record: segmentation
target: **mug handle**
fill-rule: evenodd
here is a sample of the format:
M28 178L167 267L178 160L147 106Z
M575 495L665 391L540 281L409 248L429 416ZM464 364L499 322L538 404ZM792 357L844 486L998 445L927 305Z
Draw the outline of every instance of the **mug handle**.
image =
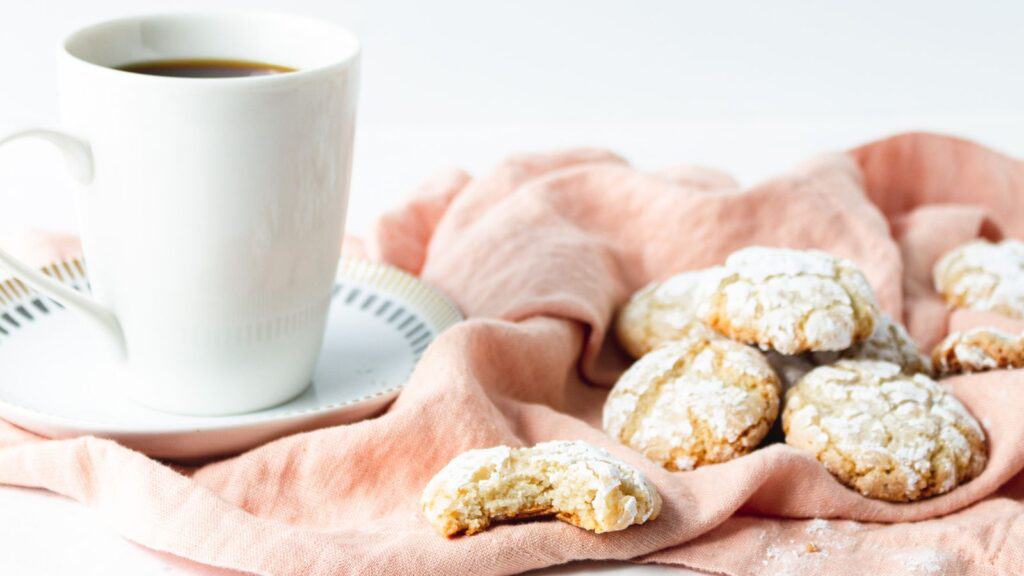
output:
M15 258L0 248L0 266L32 288L91 320L111 342L121 358L127 353L121 326L114 313L91 298L64 284L59 282ZM11 133L0 138L0 146L22 138L36 138L44 140L56 146L63 154L70 173L77 182L84 185L91 183L93 176L93 160L90 146L88 142L62 131L43 128L31 128Z

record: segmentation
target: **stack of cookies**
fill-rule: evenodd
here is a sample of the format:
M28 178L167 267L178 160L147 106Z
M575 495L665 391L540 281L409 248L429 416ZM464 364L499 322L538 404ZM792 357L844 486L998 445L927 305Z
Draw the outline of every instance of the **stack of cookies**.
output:
M881 312L868 282L852 262L819 251L753 247L732 253L721 267L681 274L638 291L619 313L616 330L624 349L638 359L613 388L604 407L604 430L669 470L690 470L701 465L725 462L754 450L766 436L782 409L782 426L789 444L813 454L840 481L868 497L894 501L912 501L948 491L980 473L986 461L985 437L978 423L959 402L930 377L931 365L900 324Z
M951 306L997 313L1018 320L1024 319L1024 243L1009 239L996 243L980 239L950 251L937 262L934 271L935 288ZM932 358L936 371L942 375L1024 367L1024 336L989 327L979 327L966 332L953 332L933 350Z
M636 292L619 313L615 329L623 348L637 360L621 377L604 403L603 426L608 433L671 471L683 471L736 458L757 449L781 413L786 443L813 455L841 482L868 497L897 502L914 501L947 492L980 474L987 460L985 433L967 409L931 376L1024 366L1024 337L989 327L951 334L936 347L930 360L922 355L904 327L881 311L867 280L852 262L819 251L753 247L732 253L722 266L680 274ZM421 506L426 517L442 535L473 534L503 520L550 515L597 533L620 530L655 519L661 510L661 497L642 472L596 447L579 441L544 443L528 448L495 447L464 452L439 471L422 492ZM1024 243L1011 240L996 243L977 241L955 249L940 260L934 270L935 288L951 306L989 311L1024 320Z

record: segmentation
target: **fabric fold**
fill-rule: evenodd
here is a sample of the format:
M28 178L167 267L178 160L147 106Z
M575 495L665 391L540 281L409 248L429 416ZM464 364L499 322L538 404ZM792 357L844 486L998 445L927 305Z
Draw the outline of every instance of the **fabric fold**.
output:
M716 265L735 249L754 244L823 249L860 265L887 313L904 319L915 338L928 347L950 330L989 324L1020 331L1024 323L980 312L949 311L931 288L930 268L944 251L974 238L1024 237L1024 175L1020 162L964 140L912 133L825 155L764 183L745 189L721 171L686 166L651 174L636 170L613 153L592 149L514 156L478 178L453 169L429 178L407 203L383 216L370 240L369 254L420 276L449 295L470 318L445 332L429 347L398 399L379 418L285 437L240 455L196 467L169 466L102 439L47 440L0 421L0 483L49 489L94 507L122 535L145 546L215 566L269 575L388 574L504 574L589 558L627 559L680 565L722 574L1010 574L1024 571L1024 373L999 371L949 378L948 385L984 426L989 441L990 463L979 477L945 495L908 505L866 499L835 481L813 457L777 442L741 458L690 472L667 472L599 429L603 398L627 362L607 334L616 309L638 287L682 271ZM604 448L647 473L665 500L663 514L653 523L599 536L553 520L500 525L478 535L450 540L439 537L417 513L420 489L439 468L463 450L499 444L526 445L554 439L581 439Z

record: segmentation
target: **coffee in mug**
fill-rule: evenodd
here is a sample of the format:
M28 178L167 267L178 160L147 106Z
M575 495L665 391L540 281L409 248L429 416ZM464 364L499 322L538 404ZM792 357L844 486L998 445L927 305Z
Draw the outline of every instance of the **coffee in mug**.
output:
M357 87L359 43L353 35L335 24L289 15L232 13L141 16L103 22L70 34L59 53L61 129L33 128L0 137L0 144L22 138L38 138L58 146L80 187L81 237L93 295L77 293L0 250L0 264L18 278L91 321L115 352L114 373L127 395L148 406L169 412L208 415L255 411L288 401L308 387L321 346L340 250L350 179Z
M261 62L238 60L201 59L175 59L138 62L124 65L118 68L123 71L156 76L191 78L225 78L255 76L293 72L296 70L286 66Z

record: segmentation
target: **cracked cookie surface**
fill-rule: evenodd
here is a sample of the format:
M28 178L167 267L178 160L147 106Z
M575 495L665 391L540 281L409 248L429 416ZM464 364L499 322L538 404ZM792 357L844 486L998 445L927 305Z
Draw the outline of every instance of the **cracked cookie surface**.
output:
M463 533L469 535L485 530L495 521L555 515L559 520L599 533L621 530L635 524L642 524L657 517L661 507L661 499L655 488L640 471L616 458L606 451L581 441L552 441L525 448L502 446L467 451L455 457L432 478L423 491L420 503L424 515L439 533L448 537Z
M976 328L965 332L955 332L950 334L934 348L932 355L933 363L939 374L946 375L1010 368L1024 368L1024 334L1020 335L993 328Z
M951 306L995 312L1014 318L1024 318L1024 242L1009 239L996 243L981 239L964 245L945 254L935 265L933 275L935 288Z
M761 353L751 347L713 335L693 336L664 344L643 357L624 373L610 393L604 407L603 426L608 433L670 470L688 470L706 464L723 462L752 451L768 432L778 413L780 386L778 378Z
M617 318L616 331L619 340L625 350L634 358L638 358L665 342L681 338L695 330L710 330L696 318L697 299L704 281L715 277L715 269L686 272L673 276L662 282L653 282L634 294L621 310Z
M872 333L867 339L839 352L816 352L812 354L815 365L828 365L840 359L877 360L890 362L899 365L905 373L912 374L917 373L932 374L932 367L929 358L921 354L916 344L903 325L893 320L888 314L881 314Z
M816 250L800 250L759 247L752 247L735 252L727 258L718 282L709 284L706 293L701 295L697 316L712 328L732 339L790 355L808 351L840 351L869 337L874 329L879 313L874 295L866 279L853 263Z
M898 365L887 362L862 360L841 360L833 365L815 368L787 393L782 419L787 443L812 454L841 482L868 497L897 502L913 501L944 493L977 476L983 470L987 457L984 434L978 423L960 402L935 381L923 374L906 375Z

